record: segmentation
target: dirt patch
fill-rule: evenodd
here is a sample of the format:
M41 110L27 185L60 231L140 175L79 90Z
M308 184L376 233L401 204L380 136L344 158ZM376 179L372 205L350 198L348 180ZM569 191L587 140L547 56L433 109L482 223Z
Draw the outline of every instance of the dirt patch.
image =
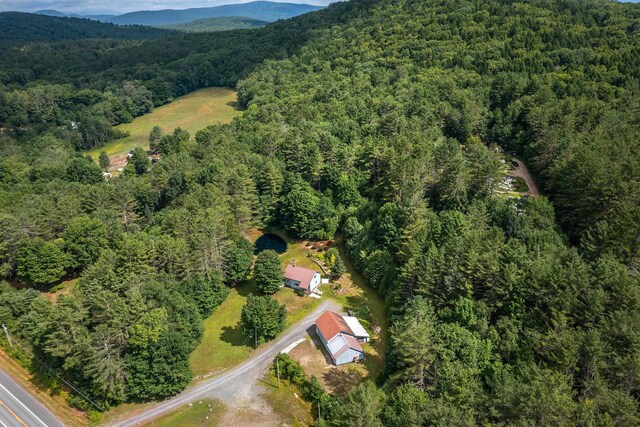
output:
M332 361L313 328L308 331L311 338L295 347L289 354L290 357L297 361L308 375L315 376L329 394L343 395L364 380L367 376L366 367L360 363L354 363L337 366L333 365Z
M260 412L248 407L243 407L239 408L229 408L225 411L220 420L220 426L237 426L260 427L267 427L280 424L275 421L273 411L269 408L266 412L260 411Z
M517 158L513 158L512 163L513 169L509 173L510 176L522 178L525 182L528 188L528 194L534 196L540 195L538 188L532 176L523 161Z
M64 295L69 295L72 289L75 285L78 279L71 279L73 280L68 280L61 283L61 288L55 292L42 292L42 295L50 301L55 305L60 297Z
M244 236L249 242L253 243L261 236L265 233L264 231L257 228L252 228L244 232Z
M128 159L127 154L122 154L118 155L114 155L109 157L110 161L110 164L109 171L116 171L121 168L124 168L128 163Z

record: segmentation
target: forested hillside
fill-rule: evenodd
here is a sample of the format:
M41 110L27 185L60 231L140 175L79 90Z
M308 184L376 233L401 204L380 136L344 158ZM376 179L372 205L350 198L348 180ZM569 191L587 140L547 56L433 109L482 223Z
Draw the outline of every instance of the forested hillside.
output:
M270 22L239 16L229 16L225 17L200 19L185 23L161 26L165 28L189 32L201 32L222 31L262 27L268 24Z
M0 288L0 320L20 332L20 339L104 405L163 397L178 392L191 378L186 358L201 335L201 317L211 312L230 285L243 278L249 267L251 250L241 235L250 226L276 223L298 238L323 239L342 232L351 260L385 299L392 321L386 371L377 384L363 383L345 397L321 397L323 425L349 426L490 425L639 425L640 301L638 267L640 236L640 67L640 6L588 0L478 1L354 0L294 19L252 31L182 35L141 44L42 45L40 59L17 52L2 53L3 91L0 112L2 155L0 162L0 261L4 277L30 284L33 289ZM73 153L83 135L64 124L90 107L104 114L120 101L131 115L140 114L138 92L155 104L200 86L237 83L244 114L230 125L209 127L192 138L180 130L164 137L161 162L147 168L128 167L123 177L104 183L94 162ZM501 164L499 146L525 157L546 196L511 199L496 194ZM95 58L75 66L37 67L57 49L77 49L79 57ZM74 290L54 305L37 292L79 275ZM65 88L69 91L47 103L34 103L34 96Z
M12 45L29 42L49 42L63 40L93 39L100 38L129 39L153 39L168 35L170 32L138 25L122 26L94 21L93 20L70 17L57 17L26 13L14 12L1 12L0 17L0 27L2 31L0 35L0 47L5 48Z

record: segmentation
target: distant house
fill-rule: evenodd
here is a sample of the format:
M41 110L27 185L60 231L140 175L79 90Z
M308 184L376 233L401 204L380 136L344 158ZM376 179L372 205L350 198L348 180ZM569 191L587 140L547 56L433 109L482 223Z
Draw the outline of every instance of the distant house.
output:
M343 316L331 311L326 311L315 322L316 330L317 334L330 355L335 365L340 365L365 359L364 358L364 352L359 342L368 342L370 338L368 333L364 329L360 323L355 317Z
M321 282L321 274L313 270L289 264L285 269L284 278L284 284L288 287L305 292L307 294L314 292Z

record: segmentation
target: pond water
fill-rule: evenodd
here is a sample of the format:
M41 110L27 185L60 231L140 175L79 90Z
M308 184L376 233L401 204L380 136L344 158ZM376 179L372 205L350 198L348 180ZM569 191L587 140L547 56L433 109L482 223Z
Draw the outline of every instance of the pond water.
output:
M280 237L274 234L265 233L256 240L254 248L254 254L257 254L265 250L271 249L275 251L280 254L286 252L287 248L286 242Z

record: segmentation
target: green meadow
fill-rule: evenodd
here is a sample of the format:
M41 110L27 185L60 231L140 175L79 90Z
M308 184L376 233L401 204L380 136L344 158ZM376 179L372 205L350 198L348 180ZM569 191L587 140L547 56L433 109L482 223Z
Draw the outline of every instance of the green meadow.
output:
M193 135L197 131L213 124L222 124L231 122L240 112L236 107L236 91L228 88L215 87L202 89L181 97L170 103L154 109L151 113L138 117L130 123L123 124L116 127L119 131L127 132L129 136L88 152L88 154L97 159L101 151L106 151L111 157L124 154L136 146L148 148L148 136L152 128L157 125L161 127L164 133L170 133L178 126L188 131Z

